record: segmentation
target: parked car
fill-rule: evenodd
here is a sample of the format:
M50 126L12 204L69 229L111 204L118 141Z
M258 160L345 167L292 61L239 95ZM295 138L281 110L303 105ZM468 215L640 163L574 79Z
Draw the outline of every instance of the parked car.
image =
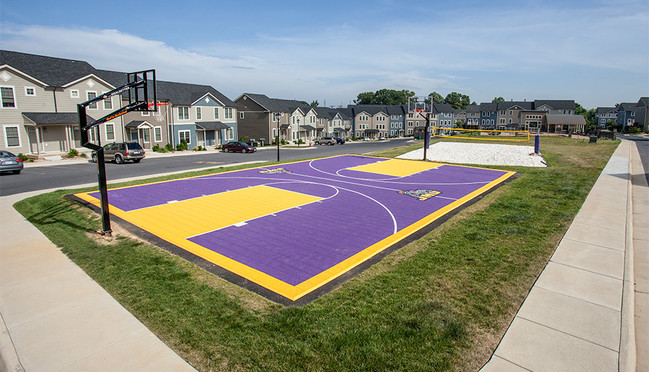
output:
M336 137L334 138L337 144L343 144L345 143L345 139L338 137Z
M387 140L386 139L386 137L382 135L379 137L380 142L381 141Z
M0 150L0 172L11 172L15 174L19 174L23 169L24 165L22 159L16 156L12 153L4 150Z
M138 143L134 142L126 143L122 142L120 143L110 143L103 146L104 155L105 161L113 161L118 164L121 164L125 161L131 161L138 164L145 156L145 151ZM97 154L93 150L92 157L92 161L96 163L97 161Z
M332 137L322 137L322 138L315 140L315 144L318 145L334 145L336 144L336 140Z
M256 148L243 142L237 141L231 141L233 142L229 142L226 144L222 145L222 151L225 152L239 152L246 153L255 152Z

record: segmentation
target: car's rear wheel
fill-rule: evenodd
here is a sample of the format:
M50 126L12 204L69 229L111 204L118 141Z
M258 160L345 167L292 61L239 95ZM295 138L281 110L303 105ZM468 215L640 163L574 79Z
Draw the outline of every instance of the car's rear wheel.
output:
M230 151L226 148L222 150L224 151L222 152L226 152L226 153Z
M134 164L135 163L138 163L142 160L140 159L133 159Z
M116 164L122 164L124 162L122 156L118 154L116 154L114 159Z
M16 174L20 174L21 172L21 170L14 170L13 173Z

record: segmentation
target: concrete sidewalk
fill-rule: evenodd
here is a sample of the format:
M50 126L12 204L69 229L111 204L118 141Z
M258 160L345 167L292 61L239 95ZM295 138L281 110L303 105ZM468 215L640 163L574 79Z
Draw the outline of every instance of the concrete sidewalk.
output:
M633 142L623 141L609 161L546 267L537 280L490 360L481 371L636 371L647 371L647 330L640 325L647 322L647 255L649 251L647 235L649 200L649 192L637 149ZM634 316L635 311L645 319Z
M3 213L3 220L0 230L0 336L0 371L61 371L114 371L118 370L147 371L190 371L195 370L170 349L68 258L37 229L21 216L11 205L17 201L31 194L22 194L17 196L3 197L0 201Z

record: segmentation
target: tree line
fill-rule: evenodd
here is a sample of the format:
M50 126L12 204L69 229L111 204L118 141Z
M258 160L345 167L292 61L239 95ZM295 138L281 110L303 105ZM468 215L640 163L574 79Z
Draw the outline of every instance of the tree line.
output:
M381 89L374 92L365 92L359 93L354 103L360 105L364 104L387 105L400 105L407 104L409 99L410 98L416 96L415 92L408 90ZM464 109L470 104L477 104L471 101L469 96L456 92L451 92L445 97L436 92L433 92L428 95L433 98L433 102L438 104L445 103L450 105L456 109Z
M375 92L365 92L359 93L354 103L360 105L366 104L379 105L403 105L408 103L409 98L416 96L414 91L406 90L382 89ZM476 105L476 102L470 100L470 96L456 92L451 92L444 97L436 91L429 94L435 104L448 104L455 109L465 109L469 105ZM588 125L593 125L595 121L595 109L586 110L577 102L576 107L575 114L584 116ZM504 97L496 97L491 101L494 103L505 102ZM311 105L317 105L317 100Z

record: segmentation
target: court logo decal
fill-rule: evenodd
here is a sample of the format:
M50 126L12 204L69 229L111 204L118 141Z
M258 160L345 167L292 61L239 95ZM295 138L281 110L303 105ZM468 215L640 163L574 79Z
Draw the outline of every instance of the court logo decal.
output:
M414 190L412 190L398 191L398 193L416 198L421 201L424 201L429 199L435 196L440 194L442 192L432 190L418 189Z
M264 174L272 174L289 173L293 173L283 168L274 168L276 169L260 170L259 173Z

